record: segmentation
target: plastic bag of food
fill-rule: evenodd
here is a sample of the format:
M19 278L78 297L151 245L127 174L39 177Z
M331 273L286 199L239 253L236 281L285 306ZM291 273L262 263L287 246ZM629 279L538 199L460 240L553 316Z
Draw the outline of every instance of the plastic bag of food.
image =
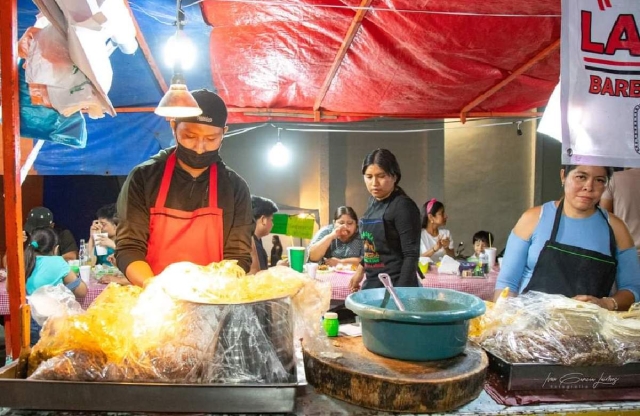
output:
M170 266L143 289L131 286L109 285L84 314L53 322L48 321L43 329L41 341L34 347L29 368L34 379L49 379L187 383L279 383L295 381L294 333L318 335L321 314L328 306L330 290L305 276L286 268L274 268L249 277L233 262L223 262L203 267L184 262Z
M634 303L627 312L611 312L607 315L603 324L602 333L609 343L620 363L623 364L633 362L640 362L640 303Z
M529 362L571 365L591 365L617 363L616 354L601 332L608 311L596 305L571 299L558 295L552 295L532 291L517 297L502 299L501 306L488 312L496 324L479 338L481 344L486 350L510 363L525 363Z

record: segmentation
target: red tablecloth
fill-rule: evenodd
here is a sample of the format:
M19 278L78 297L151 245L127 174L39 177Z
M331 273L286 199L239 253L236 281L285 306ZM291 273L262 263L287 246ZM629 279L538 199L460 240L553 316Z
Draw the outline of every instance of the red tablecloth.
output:
M484 300L492 300L498 273L498 269L496 268L484 278L462 278L456 275L439 274L436 272L427 273L422 281L423 287L452 289L463 292L469 293L477 296ZM325 273L317 272L316 279L330 283L332 288L332 299L337 300L344 300L350 294L348 286L352 273L339 273L333 272Z
M79 301L83 309L86 309L106 287L108 285L98 283L95 279L91 279L86 296L84 298L80 298ZM0 283L0 315L9 315L9 301L8 294L6 288L6 280L1 282Z

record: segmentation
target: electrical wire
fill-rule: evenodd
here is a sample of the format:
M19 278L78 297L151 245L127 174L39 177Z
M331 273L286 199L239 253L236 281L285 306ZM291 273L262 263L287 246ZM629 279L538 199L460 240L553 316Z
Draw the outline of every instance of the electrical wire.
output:
M371 6L367 7L353 6L329 5L289 3L281 1L249 0L210 0L208 1L223 3L240 3L260 5L272 5L292 7L308 7L321 8L357 10L365 10L383 12L389 12L438 15L462 16L475 17L491 17L540 18L560 18L561 14L515 14L493 13L454 12L421 10L403 9L396 9L376 7ZM206 0L198 0L184 7L190 7Z
M365 130L343 129L326 129L296 128L280 127L287 131L316 132L346 132L369 133L390 133L394 134L399 133L414 133L432 131L438 131L445 130L445 128L432 128L416 129L392 130ZM450 127L446 128L447 129L479 128L500 126L505 125L513 125L515 122L510 121L508 122L490 123L486 124L467 126L466 125ZM527 122L539 119L538 117L526 120L522 122Z
M236 130L234 130L226 134L225 133L225 137L229 137L246 133L253 130L263 127L267 125L267 123L264 123L259 125L240 129Z
M130 0L129 4L132 10L138 12L147 16L161 24L169 26L175 26L175 17L176 15L174 6L171 13L163 13L162 10L155 9L154 11L150 11L135 3ZM163 19L168 19L165 21L161 20Z
M453 124L461 122L457 119L450 119L442 121L438 120L401 119L384 118L370 121L361 121L349 123L349 125L365 128L380 127L385 124L396 124L401 123L406 126L420 125L421 126L428 125ZM316 128L320 125L318 123L282 122L273 122L269 124L276 129L278 127L274 124L294 125L298 127L311 127ZM334 127L341 128L345 126L344 122L324 122L320 124L324 127ZM467 123L476 121L487 120L487 117L476 117L472 118L467 118ZM531 117L511 117L511 119L522 120L526 120L540 118L537 116L533 116Z
M225 135L226 137L243 134L256 129L268 126L286 131L307 132L352 133L394 134L415 133L433 131L441 131L449 129L455 129L478 128L512 125L519 123L538 121L542 117L532 117L527 119L518 119L518 121L509 121L483 124L465 125L451 127L447 127L412 129L387 129L383 130L361 129L327 128L312 128L296 127L300 124L295 124L287 126L279 123L264 123L259 125L233 131ZM451 121L458 123L458 121Z

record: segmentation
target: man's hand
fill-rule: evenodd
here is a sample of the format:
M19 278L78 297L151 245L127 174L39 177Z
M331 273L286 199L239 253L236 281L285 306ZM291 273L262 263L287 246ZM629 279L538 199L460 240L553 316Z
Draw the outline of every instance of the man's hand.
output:
M94 220L91 225L89 233L90 239L94 237L93 236L94 234L102 232L102 226L101 226L99 221L98 220Z

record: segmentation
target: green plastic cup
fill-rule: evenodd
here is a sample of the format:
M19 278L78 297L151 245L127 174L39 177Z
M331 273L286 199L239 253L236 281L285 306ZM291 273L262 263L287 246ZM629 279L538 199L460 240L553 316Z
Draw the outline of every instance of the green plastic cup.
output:
M80 270L80 261L78 260L69 260L68 263L70 267L71 271L72 271L78 276L79 276Z
M289 259L290 267L295 270L302 273L303 271L303 266L305 262L305 247L289 247Z

